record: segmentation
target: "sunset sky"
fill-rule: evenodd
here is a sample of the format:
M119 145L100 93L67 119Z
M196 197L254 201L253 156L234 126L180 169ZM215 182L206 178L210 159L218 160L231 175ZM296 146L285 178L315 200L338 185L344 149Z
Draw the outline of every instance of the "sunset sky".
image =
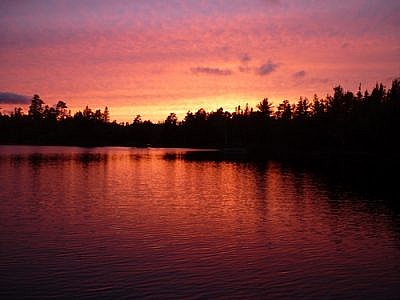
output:
M65 101L73 113L87 105L93 109L109 108L112 120L131 122L138 113L144 120L163 121L170 112L175 112L181 120L189 110L195 113L200 107L212 112L221 107L232 112L236 106L248 104L253 107L266 96L276 105L286 99L295 103L300 96L312 98L315 92L322 97L332 93L334 86L341 84L345 90L357 91L360 83L363 89L370 89L378 82L388 86L394 78L400 78L400 0L245 0L111 0L1 0L0 5L0 106L5 113L17 106L23 107L26 114L32 94L39 94L46 104L53 105L59 100Z

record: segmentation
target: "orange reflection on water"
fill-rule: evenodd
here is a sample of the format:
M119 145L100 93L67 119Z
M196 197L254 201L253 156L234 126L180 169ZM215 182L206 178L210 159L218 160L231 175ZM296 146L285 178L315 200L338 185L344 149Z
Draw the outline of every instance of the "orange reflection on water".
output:
M354 194L333 188L310 172L289 168L275 163L257 164L215 160L188 159L183 153L190 150L166 149L95 148L89 149L55 147L40 149L34 148L13 149L6 155L1 153L0 165L7 175L1 172L2 191L0 238L4 244L0 267L8 271L7 286L18 283L22 291L36 289L45 295L50 287L44 283L56 279L57 290L62 293L75 288L81 296L92 290L103 291L103 296L121 289L130 295L138 297L148 293L160 296L166 293L177 296L189 297L201 294L212 298L237 295L247 298L271 296L293 298L306 294L318 298L335 295L339 298L360 296L360 289L371 295L387 296L397 289L400 247L392 219L380 204L369 202ZM18 272L18 267L31 264L31 272L24 275Z

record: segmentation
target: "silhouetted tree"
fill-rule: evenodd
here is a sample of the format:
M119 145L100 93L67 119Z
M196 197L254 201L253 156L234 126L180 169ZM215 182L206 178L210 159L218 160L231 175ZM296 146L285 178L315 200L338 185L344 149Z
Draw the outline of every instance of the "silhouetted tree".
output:
M97 109L93 115L94 120L98 121L99 122L103 121L103 115L100 109Z
M271 117L273 113L272 104L270 104L268 98L264 98L261 102L256 105L257 109L260 111L265 118L269 118Z
M136 116L133 121L134 126L135 125L138 125L142 123L141 115L140 114L136 115Z
M198 122L202 122L207 120L208 115L206 111L202 108L200 108L195 114L195 120Z
M29 108L28 114L32 119L37 120L41 119L43 116L44 108L43 106L44 102L40 97L39 95L35 94L32 99Z
M355 102L354 94L353 93L348 91L349 92L344 93L343 89L340 85L334 88L334 93L333 97L329 97L328 108L328 112L337 117L341 117L341 118L348 114L353 110Z
M56 109L47 105L46 105L44 109L43 116L43 118L49 121L57 121L57 116L58 114Z
M284 100L278 107L278 111L276 113L276 117L279 119L286 120L290 120L292 117L292 107L288 100Z
M311 113L310 109L311 107L311 106L307 98L304 98L300 97L299 102L298 100L297 104L294 109L293 117L297 119L308 119Z
M110 115L109 111L108 106L106 106L103 113L102 118L103 122L104 122L108 123L110 120Z
M57 119L58 121L63 120L64 120L70 116L70 114L68 110L67 110L68 108L65 102L60 100L61 101L58 101L56 105Z
M322 99L319 99L317 95L315 93L313 100L311 111L312 116L316 119L320 119L325 115L327 107L326 103L327 102Z
M174 113L170 113L170 115L166 118L165 123L167 125L177 125L177 123L178 119L176 114Z
M94 115L93 111L87 106L86 106L82 113L84 119L89 120L93 119Z
M291 104L286 99L274 110L266 97L256 105L256 112L247 104L243 108L239 105L232 113L224 111L222 107L209 113L201 108L195 113L188 111L183 121L179 122L175 113L169 114L163 123L154 124L149 121L143 122L140 115L136 115L131 126L127 123L108 122L109 117L108 106L103 112L99 109L93 110L87 106L83 111L78 111L72 117L65 102L60 101L53 107L44 104L38 95L33 96L28 115L24 115L22 108L16 108L9 116L3 113L0 117L0 143L19 144L53 144L95 146L100 145L125 145L144 146L150 144L156 146L227 147L247 147L250 153L257 153L258 157L271 158L312 157L312 161L331 160L346 156L356 160L365 153L378 160L397 157L397 150L396 138L400 129L400 80L394 80L388 90L381 84L377 84L370 93L366 90L363 94L360 85L356 94L345 90L340 85L334 88L333 95L320 98L315 94L311 104L308 99L301 97L296 104Z
M388 92L388 101L393 103L396 102L398 103L396 104L400 104L400 79L396 79L394 80L393 80L391 88Z
M195 119L195 118L194 114L190 111L189 110L186 114L186 117L185 115L184 120L185 124L192 124Z
M74 114L73 119L75 120L79 120L84 119L84 116L82 112L80 111L78 111Z
M249 107L248 103L246 103L245 108L243 112L243 115L247 117L251 115L253 111L253 109Z
M213 112L212 111L209 115L208 113L208 119L213 122L222 122L224 120L225 116L224 111L222 107L220 107L217 111Z
M16 107L15 109L14 107L14 111L11 116L11 117L16 118L22 118L24 116L23 109L20 107Z

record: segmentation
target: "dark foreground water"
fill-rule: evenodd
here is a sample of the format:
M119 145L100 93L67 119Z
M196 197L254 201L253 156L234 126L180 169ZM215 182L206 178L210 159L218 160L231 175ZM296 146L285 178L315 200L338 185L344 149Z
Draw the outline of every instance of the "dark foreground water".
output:
M314 173L282 166L272 162L260 164L237 162L187 159L185 153L190 150L168 149L29 147L0 146L0 299L26 298L125 299L197 299L400 299L400 215L382 198L352 191L349 186L322 179Z

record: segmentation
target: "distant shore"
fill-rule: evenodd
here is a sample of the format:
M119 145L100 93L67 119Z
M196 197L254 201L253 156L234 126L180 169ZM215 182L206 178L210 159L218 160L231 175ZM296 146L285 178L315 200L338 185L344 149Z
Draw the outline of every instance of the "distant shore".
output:
M131 123L110 122L109 108L93 110L88 107L72 115L68 109L67 103L60 101L53 107L46 105L39 95L34 95L27 115L21 108L16 108L10 115L0 114L0 144L17 145L50 145L92 147L110 146L207 148L218 149L224 158L254 161L277 160L298 165L314 166L319 168L334 169L341 168L349 173L354 170L373 170L378 178L391 178L391 173L399 169L400 161L398 154L398 134L400 130L400 81L395 79L389 89L378 83L372 91L356 92L344 91L341 86L334 87L334 95L323 98L315 97L311 100L301 97L297 103L292 104L285 100L274 109L267 97L260 101L255 108L239 105L234 112L225 111L221 108L211 112L200 109L194 113L189 111L183 120L178 120L176 113L170 113L164 121L156 124L149 121L143 121L138 114Z

